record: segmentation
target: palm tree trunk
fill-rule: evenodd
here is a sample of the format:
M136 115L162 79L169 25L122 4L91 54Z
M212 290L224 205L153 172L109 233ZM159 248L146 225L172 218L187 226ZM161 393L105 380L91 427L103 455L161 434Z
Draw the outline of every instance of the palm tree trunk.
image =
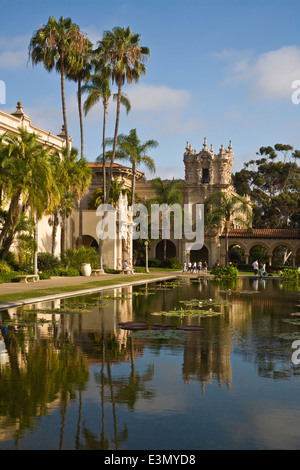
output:
M59 221L58 216L58 212L56 208L54 212L53 211L52 229L52 243L51 252L53 256L55 255L56 241L57 228Z
M122 83L120 79L118 86L117 103L116 117L115 130L114 137L112 154L110 168L109 172L108 179L106 198L105 202L108 203L109 191L113 173L113 167L116 150L117 141L119 124L120 112L121 99Z
M106 149L105 145L106 129L106 120L107 108L108 104L107 99L104 99L103 108L104 106L103 125L103 172L103 201L106 201L106 190L107 192L106 183Z
M9 232L12 234L11 241L7 250L7 243L6 246L6 252L7 252L12 242L15 229L19 220L20 210L19 202L21 195L21 190L17 190L19 191L12 197L9 208L6 220L0 234L0 251L7 237L8 239ZM2 252L0 258L3 259L4 255Z
M228 237L229 225L228 221L226 221L225 226L225 264L227 267L229 259L228 252L228 245L229 245L228 241Z
M67 153L68 157L70 153L69 144L69 139L67 121L66 109L65 94L65 80L64 59L64 55L61 51L60 57L61 61L61 89L62 109L64 125L65 138L66 142Z
M85 158L84 157L84 143L83 122L82 110L81 99L81 80L82 79L78 78L78 95L77 93L78 100L78 104L79 118L80 126L81 148L81 159ZM80 198L79 205L79 244L80 248L82 246L83 238L83 214L82 201Z
M134 162L132 166L132 197L131 201L132 207L134 203L135 187L136 171L136 163Z

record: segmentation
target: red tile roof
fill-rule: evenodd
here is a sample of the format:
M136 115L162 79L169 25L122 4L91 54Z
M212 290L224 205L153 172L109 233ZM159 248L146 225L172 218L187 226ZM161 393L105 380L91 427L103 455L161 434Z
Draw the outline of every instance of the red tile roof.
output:
M92 168L102 168L103 166L101 162L88 162L88 166ZM113 167L117 169L132 170L132 168L131 167L127 167L114 162ZM106 168L110 168L110 162L106 162L105 165ZM137 173L144 174L143 172L137 171Z
M254 229L250 230L244 229L230 229L228 235L229 237L256 238L287 238L300 239L300 231L296 229ZM223 237L226 235L224 231L221 236Z

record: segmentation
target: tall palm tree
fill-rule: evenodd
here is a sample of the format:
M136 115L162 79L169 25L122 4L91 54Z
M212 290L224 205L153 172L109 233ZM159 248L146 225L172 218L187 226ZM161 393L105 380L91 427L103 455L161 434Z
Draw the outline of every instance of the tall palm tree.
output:
M85 115L102 99L103 111L102 143L103 151L100 158L98 156L97 161L101 160L103 167L103 186L104 202L106 199L106 165L106 118L108 111L109 100L111 96L110 81L110 67L105 67L98 73L92 76L90 82L83 86L82 91L89 93L84 104L84 109ZM126 114L128 114L131 109L131 105L127 96L123 92L121 95L121 104L126 108ZM113 94L113 100L116 101L118 97L118 94Z
M60 73L61 83L61 89L62 111L67 151L69 154L69 137L67 119L65 93L65 85L66 63L70 67L76 68L81 55L87 50L89 42L85 35L80 30L78 25L74 24L70 18L64 18L61 16L58 21L53 17L49 17L47 24L40 27L33 35L30 41L29 48L29 57L34 65L42 63L47 71L52 71L54 67Z
M103 108L102 146L103 148L102 158L103 180L103 202L108 203L109 195L106 198L106 193L109 193L106 183L106 145L105 147L106 139L106 118L108 111L108 106L111 95L110 83L111 69L109 65L105 67L99 60L96 64L97 73L93 75L89 83L83 87L83 91L89 93L84 104L84 109L85 115L90 111L92 107L102 100ZM129 99L122 93L121 98L121 104L125 107L127 115L131 108ZM100 269L103 270L103 240L99 239L99 259ZM117 95L113 93L113 99L117 100ZM113 180L110 180L110 187Z
M158 204L160 205L165 204L169 206L176 204L182 204L183 200L183 196L182 192L183 186L183 182L180 180L173 180L169 182L165 183L160 177L151 180L151 187L156 191L156 195L148 201L149 207L152 204ZM167 258L167 240L168 239L164 238L164 262Z
M136 129L131 129L129 135L119 134L117 142L117 150L118 152L116 158L124 159L130 161L132 168L132 184L131 188L132 198L132 205L134 204L135 190L136 177L137 167L143 163L150 172L155 173L156 169L154 161L151 157L147 154L149 150L158 146L158 142L154 140L148 140L144 142L141 142L137 134Z
M215 191L205 202L205 225L208 227L217 226L225 228L225 236L226 266L228 263L228 233L231 225L235 223L244 227L251 228L252 220L252 212L248 200L236 194L227 194L221 191Z
M82 101L82 82L87 82L90 80L92 71L93 45L90 41L88 41L86 49L83 53L79 54L78 60L76 61L75 65L69 64L67 62L67 78L76 82L77 82L77 97L79 118L81 150L80 153L82 160L84 157L84 137L83 124ZM79 246L82 246L83 232L82 234L83 218L83 212L82 201L80 198L79 205Z
M35 212L38 220L44 213L56 204L59 198L57 186L53 177L50 156L50 149L45 149L39 139L38 135L19 128L19 135L6 134L3 140L4 149L2 154L3 158L1 162L0 183L4 190L6 198L10 201L5 222L0 233L0 248L1 252L0 257L4 258L8 251L13 241L13 237L22 211L22 207L30 206L31 212L31 217Z
M142 74L145 74L146 70L144 63L147 58L150 54L149 48L140 45L140 35L133 33L129 27L126 28L116 27L111 31L105 31L102 40L97 43L98 47L94 52L98 55L104 66L110 65L111 69L111 73L112 83L117 84L117 103L115 127L113 147L109 173L108 178L107 187L110 188L113 172L113 167L116 150L119 124L122 88L125 82L129 83L138 82ZM107 203L109 195L107 191L106 198Z

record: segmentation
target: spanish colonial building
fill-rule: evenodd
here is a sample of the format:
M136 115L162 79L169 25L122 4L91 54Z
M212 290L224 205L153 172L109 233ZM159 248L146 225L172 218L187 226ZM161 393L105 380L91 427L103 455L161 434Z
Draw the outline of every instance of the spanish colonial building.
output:
M226 148L222 144L216 153L211 144L209 147L205 138L200 151L194 150L188 141L183 154L184 183L182 191L184 204L194 208L198 205L203 205L206 199L215 191L221 191L232 195L234 191L231 180L234 157L231 140ZM231 226L229 233L229 247L238 246L243 250L245 257L245 264L249 262L251 249L260 244L265 250L265 261L271 264L274 251L278 247L284 245L289 251L291 264L295 265L297 253L300 254L300 240L298 230L247 230L243 227ZM213 266L218 259L222 265L225 261L225 246L224 227L212 229L205 229L204 234L203 246L193 246L193 240L186 239L183 231L182 237L176 238L172 226L170 236L167 242L167 258L177 257L181 262L207 261L209 267ZM125 259L132 265L133 259L133 244L131 234L134 221L131 214L126 194L123 193L116 207L117 213L123 212L123 220L117 220L117 236L113 239L104 240L103 250L104 266L120 270ZM17 134L20 127L39 135L40 141L46 146L59 150L65 146L65 137L63 129L56 135L46 131L32 123L30 118L24 113L22 103L18 102L16 110L11 114L0 110L0 135L6 132ZM83 245L98 248L97 226L101 218L95 209L89 209L89 201L94 191L102 186L103 167L101 163L89 162L92 173L92 181L88 192L82 200L83 215L82 224ZM48 216L44 216L39 222L38 229L38 251L51 252L52 232ZM144 172L137 172L136 179L136 202L146 204L149 199L155 195L150 182L146 178ZM66 248L76 248L79 244L79 211L74 211L68 222L66 233ZM114 163L113 172L113 178L123 182L123 189L131 189L132 171L130 167ZM162 258L164 241L160 238L150 240L149 249L149 258ZM58 227L55 255L60 255L60 227ZM69 145L73 144L70 138Z

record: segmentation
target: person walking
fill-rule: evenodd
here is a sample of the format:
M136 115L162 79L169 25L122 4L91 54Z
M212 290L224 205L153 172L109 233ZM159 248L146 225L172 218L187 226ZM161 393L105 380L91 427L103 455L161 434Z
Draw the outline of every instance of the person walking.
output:
M254 275L257 275L258 274L259 264L258 266L258 262L257 260L253 262L252 266L254 271Z

